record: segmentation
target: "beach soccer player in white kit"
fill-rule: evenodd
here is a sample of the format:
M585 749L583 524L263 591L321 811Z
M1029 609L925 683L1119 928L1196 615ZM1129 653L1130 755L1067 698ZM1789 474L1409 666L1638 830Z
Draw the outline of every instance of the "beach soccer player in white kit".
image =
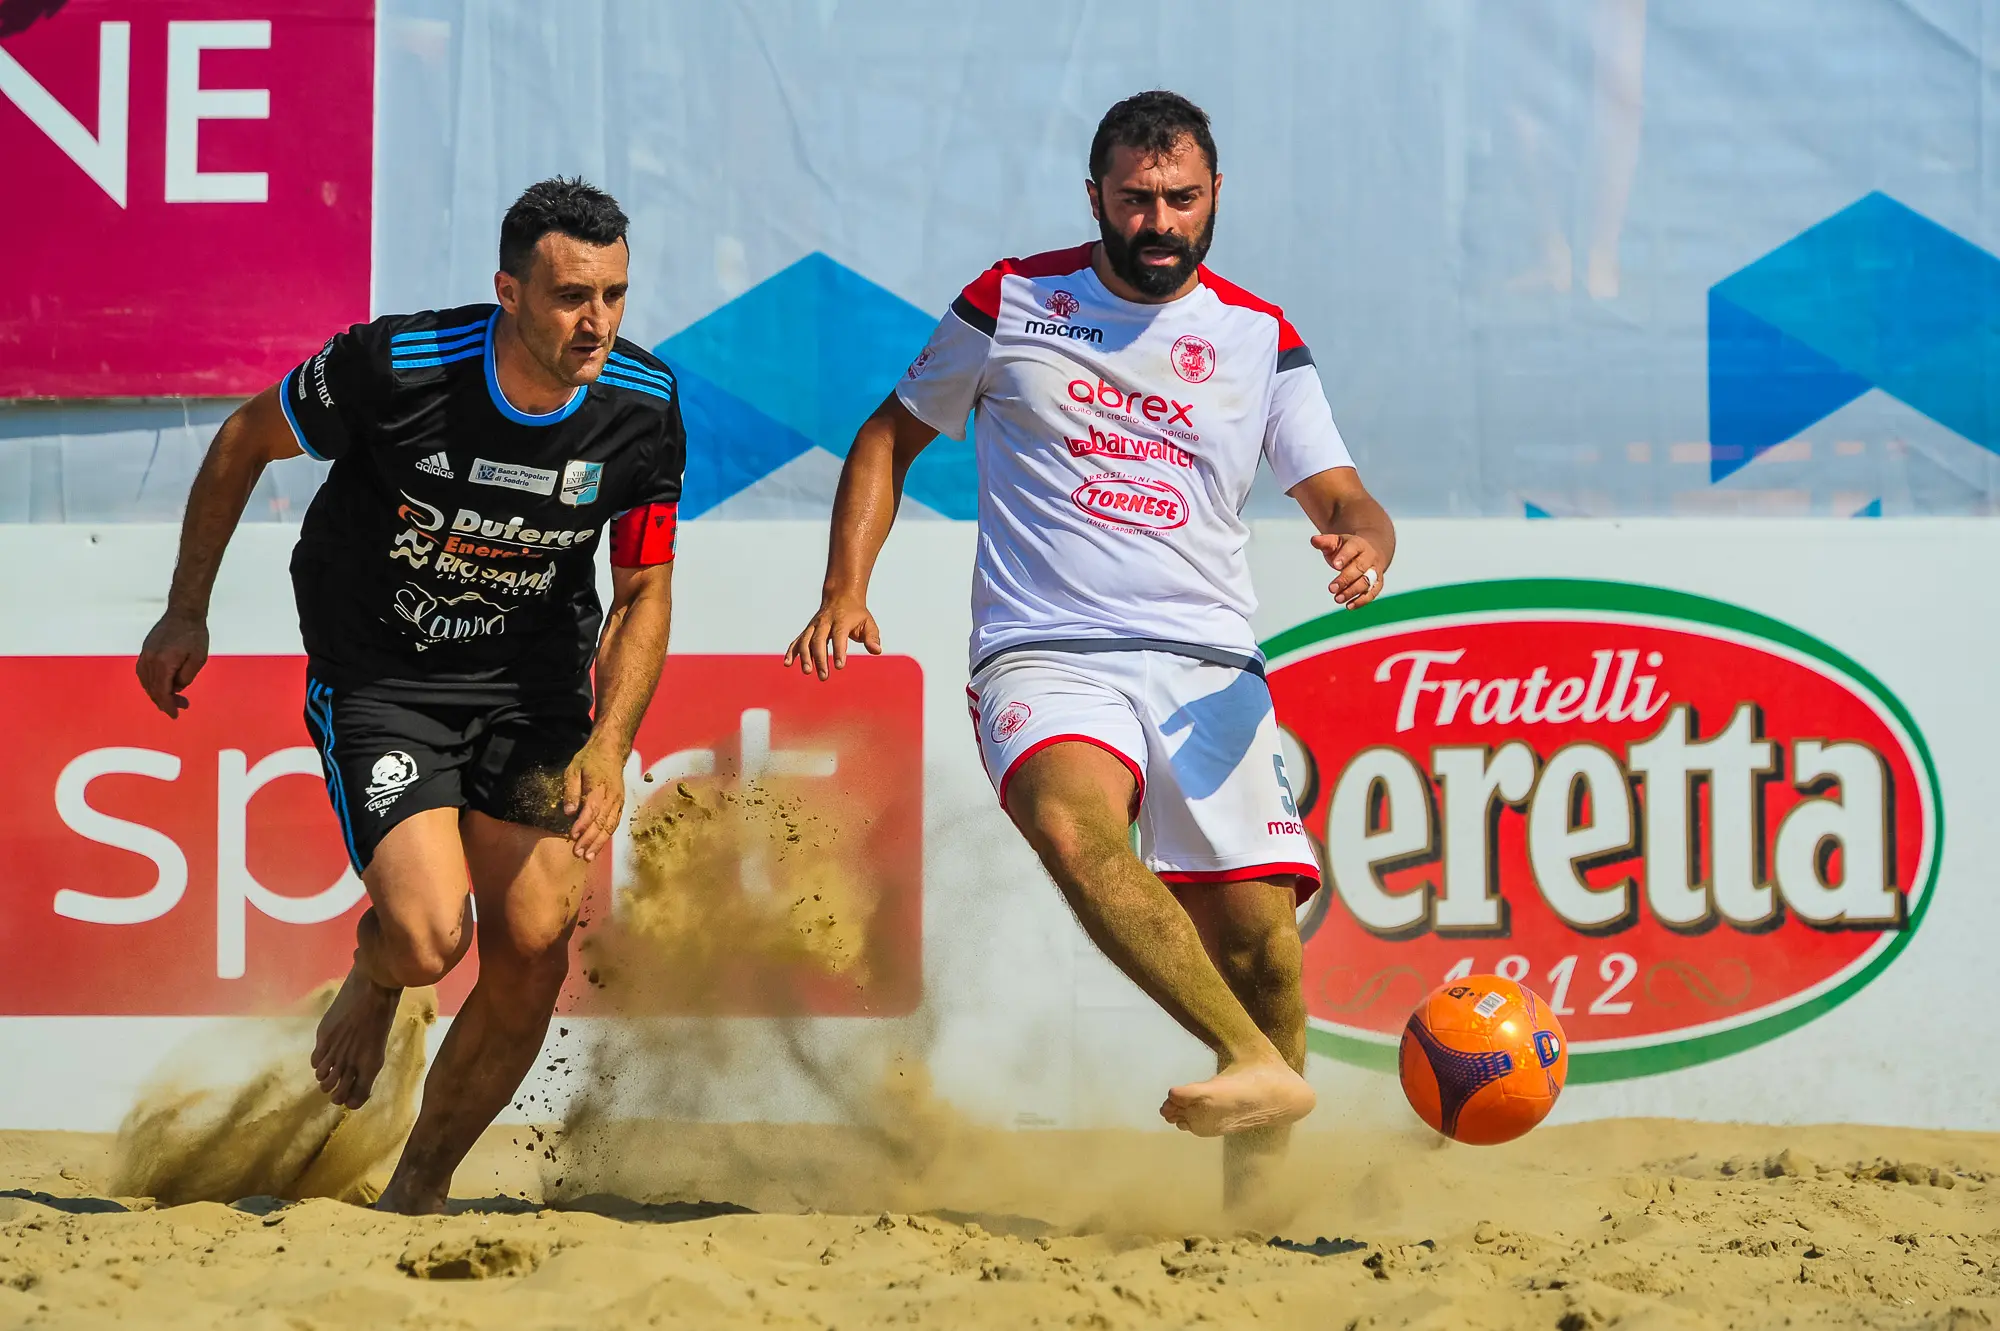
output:
M972 416L980 487L969 704L987 772L1001 800L1097 946L1172 1017L1217 1053L1217 1076L1168 1091L1162 1117L1200 1136L1226 1134L1226 1192L1241 1199L1285 1146L1289 1125L1312 1110L1295 907L1319 887L1319 872L1284 770L1280 737L1248 615L1254 606L1241 514L1261 458L1315 524L1337 603L1356 607L1379 595L1395 542L1392 522L1362 485L1334 422L1310 353L1281 311L1205 269L1221 179L1206 114L1178 94L1150 91L1114 105L1095 133L1088 190L1100 242L997 264L963 290L897 388L858 432L838 485L822 606L786 655L823 679L843 665L849 641L882 650L865 594L913 459L939 433L960 439Z

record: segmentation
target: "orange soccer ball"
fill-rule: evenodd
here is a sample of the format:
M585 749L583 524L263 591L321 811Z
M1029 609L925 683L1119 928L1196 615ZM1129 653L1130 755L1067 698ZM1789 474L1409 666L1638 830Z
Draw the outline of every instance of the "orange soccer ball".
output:
M1402 1036L1399 1061L1402 1086L1412 1107L1430 1127L1458 1141L1478 1145L1503 1143L1524 1135L1548 1116L1566 1079L1568 1054L1562 1027L1548 1005L1527 987L1490 973L1445 983L1425 998L1410 1016Z

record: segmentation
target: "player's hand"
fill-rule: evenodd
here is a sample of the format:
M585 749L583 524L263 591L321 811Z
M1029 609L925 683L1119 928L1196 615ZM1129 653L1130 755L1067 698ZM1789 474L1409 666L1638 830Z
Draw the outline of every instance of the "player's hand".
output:
M1357 608L1375 599L1382 591L1386 581L1387 562L1372 542L1362 536L1324 533L1312 538L1311 544L1320 551L1336 575L1328 588L1337 603L1344 608Z
M783 662L787 667L796 660L804 674L816 674L820 680L828 680L831 669L845 669L849 641L861 643L871 655L882 655L881 635L876 620L865 604L857 600L842 599L826 602L787 650Z
M136 672L142 687L155 706L171 719L191 704L181 691L188 687L209 657L209 634L204 619L169 609L148 633L136 662Z
M592 862L615 834L625 799L623 757L592 741L577 753L564 772L564 813L575 818L569 833L575 857Z

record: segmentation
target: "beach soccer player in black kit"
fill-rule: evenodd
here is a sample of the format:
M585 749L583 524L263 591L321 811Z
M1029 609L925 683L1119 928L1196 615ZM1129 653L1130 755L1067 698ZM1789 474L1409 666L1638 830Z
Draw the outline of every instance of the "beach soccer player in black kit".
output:
M609 196L579 181L554 179L530 187L505 215L494 304L384 318L352 328L235 412L217 433L190 493L167 611L148 635L136 669L148 695L171 718L207 657L206 609L223 550L265 465L304 452L334 464L305 516L291 565L307 663L305 714L349 855L369 891L351 971L321 1023L311 1060L322 1090L350 1109L368 1100L403 987L435 984L461 960L477 934L479 976L429 1071L421 1110L380 1207L413 1214L443 1211L453 1170L515 1092L538 1054L563 982L588 866L613 837L624 804L623 767L661 670L669 632L672 560L686 444L674 378L662 362L617 337L627 286L626 218ZM594 575L608 522L613 598L602 612Z

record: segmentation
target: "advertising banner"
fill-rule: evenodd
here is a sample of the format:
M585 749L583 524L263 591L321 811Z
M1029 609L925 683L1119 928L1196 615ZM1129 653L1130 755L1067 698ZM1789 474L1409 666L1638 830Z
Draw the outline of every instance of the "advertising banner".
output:
M2000 1080L1951 1016L1986 990L2000 901L1984 884L2000 849L2000 718L1991 706L2000 532L1991 522L1401 521L1389 592L1374 607L1330 614L1324 562L1301 518L1252 522L1247 547L1295 814L1274 793L1267 818L1299 820L1322 847L1325 886L1302 911L1316 1122L1343 1127L1408 1121L1394 1078L1395 1042L1414 1002L1451 975L1515 975L1559 1011L1574 1061L1554 1122L1638 1115L1781 1124L1843 1122L2000 1131ZM822 523L688 523L677 559L672 654L625 775L636 816L596 867L563 1006L570 1034L619 1039L624 1014L724 1013L753 1019L672 1028L737 1051L698 1081L705 1105L778 1123L840 1112L784 1050L921 1049L938 1094L984 1121L1068 1127L1157 1126L1158 1089L1202 1076L1213 1056L1101 956L998 804L963 717L973 524L899 521L877 564L869 602L892 656L855 655L825 683L782 668L778 655L820 602ZM32 570L13 590L0 664L0 1118L6 1126L114 1129L163 1051L188 1034L288 1004L346 967L360 901L301 716L305 678L285 565L294 535L271 523L238 531L209 615L216 652L177 723L150 709L131 676L131 655L158 613L178 534L173 526L0 525L0 564ZM462 1001L476 955L442 989L448 1014ZM553 1071L529 1090L559 1097L566 1078Z
M0 840L8 867L0 908L0 1016L225 1015L276 1011L347 967L365 890L350 866L301 717L306 665L299 656L214 657L190 691L195 706L169 722L138 689L129 657L0 656L0 717L9 759L0 771ZM922 673L907 656L857 663L837 690L817 686L765 654L672 656L626 771L629 817L610 857L598 860L566 1011L604 1010L608 966L661 968L677 983L621 985L620 1010L880 1016L910 1010L921 988ZM708 861L649 856L648 829L688 819L716 828L691 844L716 847ZM684 941L689 917L729 959L700 969ZM477 972L470 955L441 991L445 1011L455 1011ZM612 905L611 882L632 899ZM792 945L756 947L760 935Z
M10 277L0 295L0 398L238 395L260 391L340 328L369 317L375 0L315 0L277 5L258 0L55 0L0 21L0 170L10 205L0 212L0 244L10 256Z
M1613 1080L1702 1063L1768 1041L1822 1015L1872 981L1902 952L1924 917L1938 873L1943 803L1927 746L1906 706L1861 664L1792 626L1733 605L1667 589L1597 581L1541 579L1466 583L1403 594L1360 614L1325 616L1267 642L1277 710L1291 737L1300 815L1324 848L1328 885L1309 915L1306 988L1316 1051L1368 1066L1391 1067L1405 1016L1432 986L1471 973L1500 973L1546 995L1571 1039L1573 1081Z

